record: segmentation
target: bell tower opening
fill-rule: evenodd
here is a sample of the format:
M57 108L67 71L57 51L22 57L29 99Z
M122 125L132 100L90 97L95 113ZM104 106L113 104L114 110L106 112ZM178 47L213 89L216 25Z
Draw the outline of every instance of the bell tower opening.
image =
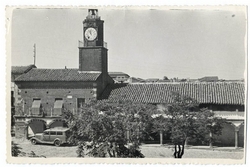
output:
M100 19L100 17L98 15L98 9L88 9L88 14L87 18L90 19Z

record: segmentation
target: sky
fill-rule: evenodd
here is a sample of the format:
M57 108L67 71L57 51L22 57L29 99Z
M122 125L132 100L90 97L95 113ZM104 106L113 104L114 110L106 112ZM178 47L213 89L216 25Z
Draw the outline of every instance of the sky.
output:
M206 76L217 76L221 79L226 79L231 80L244 78L246 59L245 39L246 33L246 17L245 8L239 7L234 7L228 8L224 6L219 8L184 8L179 9L175 8L147 8L143 9L129 8L98 8L102 20L104 20L104 39L107 43L108 51L108 71L124 72L134 77L147 78L163 78L164 75L170 78L200 78ZM88 13L86 8L56 9L14 9L11 20L11 63L15 66L19 66L33 64L33 45L36 44L36 66L39 68L72 68L78 68L78 60L79 56L78 41L83 39L83 26L82 22L86 17Z

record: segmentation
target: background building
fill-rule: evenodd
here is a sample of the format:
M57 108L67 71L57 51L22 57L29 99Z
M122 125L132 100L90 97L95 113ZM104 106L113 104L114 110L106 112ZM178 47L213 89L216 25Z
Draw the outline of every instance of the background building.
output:
M128 74L121 72L109 72L109 76L113 79L115 83L128 83L129 81L130 76Z
M108 86L103 94L102 98L110 101L129 100L142 103L148 103L156 105L159 109L163 109L164 105L173 102L172 96L172 92L177 92L183 95L188 96L196 100L199 104L199 108L207 108L213 112L218 116L227 119L228 124L225 124L222 133L222 135L218 137L215 143L217 145L232 146L239 147L237 146L243 147L244 143L244 130L245 108L245 86L244 82L177 82L169 82L167 83L138 83L123 85L116 84ZM159 144L158 135L155 139Z

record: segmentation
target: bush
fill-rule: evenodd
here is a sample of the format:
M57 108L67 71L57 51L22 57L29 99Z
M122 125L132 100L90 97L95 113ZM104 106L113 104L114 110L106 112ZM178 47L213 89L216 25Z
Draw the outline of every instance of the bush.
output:
M71 132L70 141L72 144L77 143L78 147L76 152L78 157L83 157L86 155L93 157L131 157L142 158L144 157L139 149L139 142L141 137L139 131L145 131L148 126L147 126L152 118L150 114L155 108L155 106L147 104L135 103L130 101L122 102L121 101L115 102L110 102L104 101L99 102L92 101L92 102L84 105L76 115L67 110L64 114L64 118L69 126ZM129 138L126 135L129 130L130 133Z
M21 149L23 149L17 145L19 144L17 144L12 141L11 143L12 145L11 146L12 156L15 157L19 157L17 156L21 153Z

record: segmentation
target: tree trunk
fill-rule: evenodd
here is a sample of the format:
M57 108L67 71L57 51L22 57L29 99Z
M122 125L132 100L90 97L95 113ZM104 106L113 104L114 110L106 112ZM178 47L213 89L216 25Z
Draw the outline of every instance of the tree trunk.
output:
M174 157L177 158L182 158L182 157L184 154L185 140L182 141L184 142L175 144L175 148Z
M179 158L183 158L182 157L184 154L185 141L185 139L182 144L182 150Z
M178 155L177 149L177 145L175 143L175 148L174 157L177 158L177 153Z
M178 157L176 158L181 158L180 156L182 149L181 151L181 146L182 145L178 144Z

